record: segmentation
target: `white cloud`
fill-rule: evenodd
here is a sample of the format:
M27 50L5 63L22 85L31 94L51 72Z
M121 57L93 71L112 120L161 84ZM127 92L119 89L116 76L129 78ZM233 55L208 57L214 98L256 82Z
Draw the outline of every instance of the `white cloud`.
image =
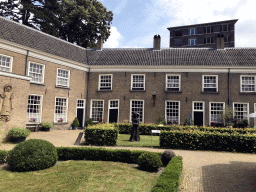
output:
M122 38L122 35L118 32L117 28L112 26L110 32L111 30L111 34L107 41L104 44L104 48L117 48L119 47L119 43Z

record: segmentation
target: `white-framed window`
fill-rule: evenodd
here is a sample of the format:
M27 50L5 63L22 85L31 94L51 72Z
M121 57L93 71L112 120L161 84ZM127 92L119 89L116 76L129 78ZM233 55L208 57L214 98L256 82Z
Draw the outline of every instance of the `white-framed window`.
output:
M8 72L12 72L12 65L13 57L8 56L4 55L1 55L0 53L0 71Z
M180 101L176 101L166 100L165 103L165 115L166 123L169 124L180 124Z
M206 26L208 27L204 27L204 33L208 34L213 32L213 27L211 26Z
M240 78L240 91L243 92L255 92L255 76L243 75L241 75Z
M210 102L209 104L210 114L209 112L210 116L210 123L223 123L224 121L222 114L224 113L225 107L225 102Z
M218 92L218 75L203 75L202 78L202 92Z
M188 39L188 45L197 45L197 39Z
M44 83L44 77L45 65L32 62L29 62L28 72L28 76L32 77L31 82L42 84Z
M139 123L144 123L144 100L132 100L134 99L130 100L130 122L132 122L132 116L135 112L138 113L139 113Z
M242 119L248 119L248 121L250 120L246 117L245 116L249 114L249 103L242 103L234 102L233 104L234 118L239 122L244 120Z
M198 126L204 126L205 124L205 102L203 101L192 101L192 119L194 120L194 124Z
M103 122L104 114L104 100L98 100L92 99L91 102L91 108L90 119L91 117L93 121L96 122Z
M68 105L68 98L60 97L56 97L55 100L55 109L54 118L54 122L67 122Z
M132 74L131 77L131 90L145 90L145 74Z
M204 44L212 44L213 42L213 37L205 37L204 40Z
M99 75L99 85L98 90L112 90L112 76L114 75L110 74L101 74L103 75Z
M169 91L180 91L181 85L181 75L179 75L167 74L166 77L166 90Z
M229 42L229 35L225 35L224 37L224 41L225 43Z
M197 33L197 28L191 28L190 30L189 28L188 35L196 35Z
M41 121L42 110L42 106L43 96L41 95L31 95L33 94L29 95L28 100L27 117L27 123L40 123Z
M120 100L118 99L111 99L113 100L109 100L108 103L108 123L110 122L114 122L118 123L119 121L119 106Z
M70 70L60 69L62 68L57 68L57 75L56 86L60 86L69 87L70 77Z
M221 32L227 32L228 30L228 24L223 24L225 25L221 25Z

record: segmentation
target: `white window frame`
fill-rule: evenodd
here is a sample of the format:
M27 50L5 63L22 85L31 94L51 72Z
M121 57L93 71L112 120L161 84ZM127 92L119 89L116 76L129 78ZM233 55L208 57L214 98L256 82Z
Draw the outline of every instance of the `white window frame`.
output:
M228 28L228 24L225 24L221 25L221 32L228 32ZM227 30L224 31L223 28L225 25L227 28Z
M205 34L209 34L213 32L212 30L212 26L206 26L205 29L206 33L205 31ZM208 32L208 28L210 28L210 32Z
M145 90L145 78L146 78L145 74L131 74L131 90L136 91L141 91ZM143 90L141 90L135 89L139 87L133 87L133 82L134 84L133 79L134 76L143 76L144 79L143 84L143 88L142 86Z
M97 123L100 121L95 120L97 121L93 120L92 116L92 112L93 110L92 105L94 101L103 101L102 106L102 119L101 119L103 123L104 115L104 100L100 99L91 99L90 106L90 118L92 118L93 122Z
M250 75L240 75L240 92L247 93L254 93L256 90L256 76ZM253 77L254 79L254 91L243 91L242 84L243 86L242 82L243 82L242 78L244 77ZM253 85L252 83L251 85Z
M181 75L179 74L166 74L166 90L167 92L169 88L178 88L179 90L178 91L182 90L181 89ZM168 87L168 77L171 76L179 77L179 87Z
M34 118L32 119L36 118L32 116L34 115L30 115L28 114L32 114L27 111L27 121L28 125L30 123L37 123L37 124L41 123L42 113L43 98L43 95L31 94L28 95L28 99L29 101L29 96L36 96L40 97L40 106L39 110L40 110L38 117L37 115L38 120L36 121L31 121L28 119ZM29 107L29 102L28 105Z
M28 66L27 73L29 77L31 77L31 82L39 84L44 84L44 79L45 69L45 65L43 64L38 63L34 62L32 62L30 61ZM34 81L32 80L33 78L34 77L30 76L30 72L31 74L30 69L31 64L33 64L43 66L42 71L42 78L41 76L42 81L40 82Z
M180 101L174 100L165 100L165 113L166 125L168 123L167 112L167 102L177 102L178 104L178 126L180 123Z
M142 116L142 121L139 121L139 123L144 123L144 117L145 105L145 101L140 99L131 99L130 102L130 116L129 114L130 118L129 116L129 121L132 122L132 102L135 101L142 101L143 103L143 109L142 113L143 117Z
M98 90L112 90L113 75L114 74L100 74L99 77ZM110 85L111 83L110 88L111 89L104 89L104 87L100 86L102 85L100 84L105 82L101 82L101 77L103 77L104 76L111 76L111 80Z
M190 28L188 32L188 35L196 35L197 33L197 28Z
M202 75L202 92L208 93L206 92L208 91L204 91L205 88L209 88L209 87L205 87L204 78L205 77L215 77L216 79L216 87L210 87L211 88L216 88L216 94L218 91L218 75Z
M60 121L55 119L57 119L56 114L57 114L56 111L56 102L57 98L60 99L66 99L66 106L63 107L66 107L66 114L63 116L65 116L64 119L65 117L64 121L61 122L64 123L69 122L67 121L68 113L68 98L66 97L60 97L56 96L55 99L54 115L54 123L58 123Z
M213 37L205 37L206 41L205 39L206 43L207 44L213 44Z
M211 110L212 112L211 108L211 104L223 104L223 110L222 111L224 114L225 110L225 102L209 102L209 126L211 126L212 119L211 116ZM223 121L223 125L225 125L225 120L223 119L222 123Z
M2 66L2 59L1 57L0 63L0 68L10 69L8 71L4 70L0 70L2 72L12 72L13 58L13 57L1 54L0 55L2 57L5 57L6 59L9 58L10 59L9 66L10 67L6 67Z
M188 39L188 45L197 45L197 39Z
M254 103L254 113L256 113L256 103ZM256 118L254 118L254 126L256 126Z
M85 115L86 103L86 99L77 99L76 110L76 118L77 116L77 109L83 109L83 123L82 121L83 125L82 123L81 127L84 127L85 123ZM83 101L83 106L78 106L78 102L79 100Z
M118 111L117 124L119 121L119 112L120 100L118 99L112 99L108 101L108 117L107 121L109 124L109 110L112 109L118 109ZM111 107L110 105L111 101L117 101L118 103L118 107Z
M57 76L56 81L56 86L59 87L69 87L70 85L70 70L63 69L61 68L57 68L57 73L56 78ZM68 72L68 78L59 76L59 72L58 74L59 70L63 71ZM63 79L67 79L67 85L59 84L58 81L59 78Z
M203 101L192 101L192 119L194 122L194 111L203 112L203 126L205 126L205 102ZM194 104L196 103L202 103L203 105L203 109L197 110L198 109L194 109Z
M233 110L234 114L233 112L233 117L234 119L236 115L235 104L246 104L247 106L247 114L246 115L250 114L249 113L249 103L241 102L233 102ZM241 120L246 119L247 119L249 124L251 124L249 122L250 118L246 117L245 117Z

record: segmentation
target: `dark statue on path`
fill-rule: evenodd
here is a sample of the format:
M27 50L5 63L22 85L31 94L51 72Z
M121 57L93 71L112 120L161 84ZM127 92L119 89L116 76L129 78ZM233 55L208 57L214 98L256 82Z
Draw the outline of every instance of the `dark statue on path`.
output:
M134 112L136 113L132 114L132 124L133 124L130 140L128 140L132 142L135 141L140 141L139 130L139 126L138 128L139 122L139 113Z

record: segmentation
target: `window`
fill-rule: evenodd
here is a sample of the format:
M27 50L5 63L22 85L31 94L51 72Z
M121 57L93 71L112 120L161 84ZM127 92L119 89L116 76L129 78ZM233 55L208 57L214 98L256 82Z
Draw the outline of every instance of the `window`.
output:
M212 44L213 42L213 37L205 37L204 40L204 44Z
M213 123L223 123L223 117L222 115L224 111L225 105L225 104L223 101L222 103L216 102L212 103L214 102L210 102L210 122Z
M62 86L69 87L69 81L70 71L68 70L66 70L58 68L57 71L57 86Z
M240 91L243 92L255 92L255 76L247 76L243 75L241 76L240 77L240 82L241 86Z
M144 74L142 75L131 75L132 82L131 83L131 90L145 90L145 76Z
M42 106L42 96L40 95L29 95L28 100L27 117L27 122L30 123L39 123L41 122Z
M228 24L224 24L226 25L221 25L221 32L225 32L228 31Z
M97 89L102 90L112 90L112 76L111 74L109 75L99 75L99 88Z
M217 75L211 76L209 76L203 75L203 79L202 77L203 81L202 92L218 92L218 77Z
M169 124L180 124L180 101L166 101L165 104L165 113L166 123Z
M54 122L67 122L67 118L68 106L68 98L56 97L55 100L55 107Z
M224 42L229 42L229 36L227 35L228 36L224 36Z
M197 45L197 39L189 39L188 41L188 45Z
M182 31L180 30L175 30L174 32L175 36L182 36Z
M180 45L181 44L181 40L174 40L174 44L176 45Z
M169 91L180 91L181 77L180 75L166 75L166 90Z
M188 34L191 35L196 35L197 33L197 28L191 28L190 30L189 28Z
M41 64L31 63L30 61L28 71L28 76L32 77L32 78L31 82L43 84L44 82L44 70L45 66Z
M143 123L144 121L144 100L131 100L130 103L130 122L132 122L132 116L135 112L138 113L139 113L139 123Z
M104 100L91 100L91 115L90 115L93 121L96 122L101 122L103 121L104 105Z
M249 114L248 111L249 113L249 103L233 103L234 116L236 120L237 118L238 122L242 121L244 119L248 119L245 116Z
M5 55L0 55L0 71L9 72L13 71L12 70L12 57L4 56Z
M204 33L208 34L213 32L213 27L211 26L206 26L208 27L204 27Z

